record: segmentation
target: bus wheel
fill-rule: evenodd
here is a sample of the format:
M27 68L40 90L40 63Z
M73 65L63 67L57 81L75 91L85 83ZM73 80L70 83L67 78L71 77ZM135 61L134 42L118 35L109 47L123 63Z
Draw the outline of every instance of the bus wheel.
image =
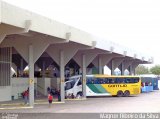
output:
M123 96L123 92L122 91L118 91L117 94L118 97L122 97Z
M82 97L82 93L80 92L78 92L76 96L77 99L78 97L78 99Z
M124 96L127 97L131 94L130 93L127 89L124 93Z

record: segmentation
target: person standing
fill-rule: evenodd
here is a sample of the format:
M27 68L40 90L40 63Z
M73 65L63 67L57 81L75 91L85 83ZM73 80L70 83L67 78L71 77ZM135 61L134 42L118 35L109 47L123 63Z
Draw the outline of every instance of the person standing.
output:
M60 90L57 91L58 101L61 101L60 92Z
M49 92L48 97L49 106L50 108L53 100L53 95L52 97L51 93L50 94Z

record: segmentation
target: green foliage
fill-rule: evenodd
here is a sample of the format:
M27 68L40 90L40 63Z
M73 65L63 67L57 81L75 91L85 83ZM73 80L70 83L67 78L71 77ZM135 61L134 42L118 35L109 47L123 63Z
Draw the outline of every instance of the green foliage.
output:
M149 73L149 69L143 65L139 65L135 70L135 72L137 75L144 74L148 74Z
M160 75L160 65L156 65L150 69L151 73L155 74L156 75Z

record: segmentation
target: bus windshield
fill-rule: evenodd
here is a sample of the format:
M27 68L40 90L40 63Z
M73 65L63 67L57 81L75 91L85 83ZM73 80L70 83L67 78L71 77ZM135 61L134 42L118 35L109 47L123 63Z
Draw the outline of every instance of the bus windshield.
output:
M76 82L75 80L71 80L67 82L66 82L65 86L65 90L68 90L73 88Z

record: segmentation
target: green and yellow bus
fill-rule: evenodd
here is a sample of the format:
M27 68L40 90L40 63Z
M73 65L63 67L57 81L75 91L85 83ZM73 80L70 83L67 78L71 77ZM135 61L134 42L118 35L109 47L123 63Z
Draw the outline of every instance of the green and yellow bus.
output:
M107 95L122 97L122 96L127 97L131 95L137 95L141 93L141 81L140 77L136 76L119 76L101 75L87 75L86 78L86 96L109 96ZM80 75L71 77L70 78L66 83L65 81L65 92L66 96L69 95L73 94L76 97L78 97L82 95L82 77L83 76Z
M126 97L130 95L136 95L141 93L141 82L140 77L130 76L117 76L101 75L90 75L92 76L87 76L86 88L86 92L87 96L102 96L109 95L121 97L122 96L126 96Z

